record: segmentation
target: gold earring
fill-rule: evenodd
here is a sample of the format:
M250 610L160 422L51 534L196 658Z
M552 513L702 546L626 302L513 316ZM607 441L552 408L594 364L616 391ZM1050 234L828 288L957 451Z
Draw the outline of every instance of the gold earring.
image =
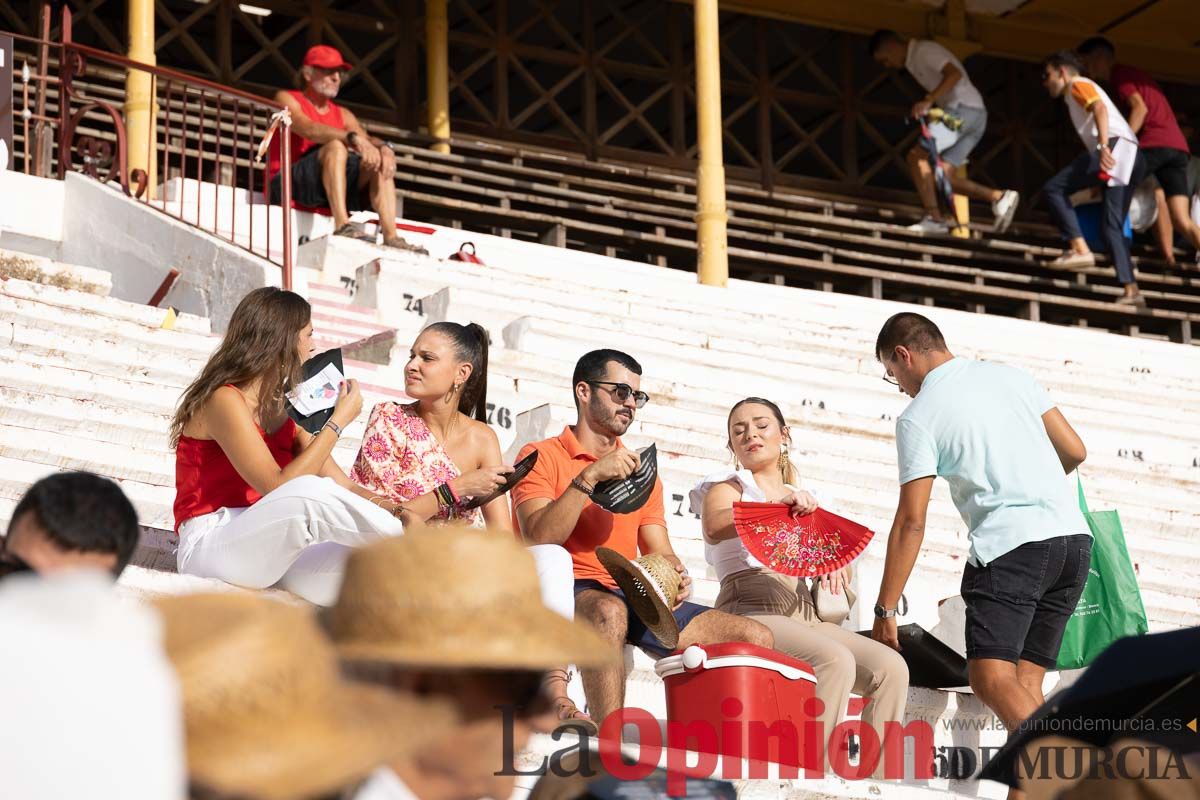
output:
M784 480L786 481L788 476L788 468L790 464L788 453L788 446L786 442L781 444L780 455L778 461L778 467Z

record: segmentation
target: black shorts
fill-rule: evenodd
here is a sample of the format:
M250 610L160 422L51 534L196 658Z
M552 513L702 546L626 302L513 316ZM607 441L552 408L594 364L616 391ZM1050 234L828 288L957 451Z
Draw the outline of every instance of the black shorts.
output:
M314 146L299 159L292 164L292 201L299 205L312 208L330 208L330 204L323 184L319 156L320 147ZM358 153L349 152L346 164L346 182L347 190L346 205L348 213L371 208L366 191L358 188L361 157ZM270 183L270 203L277 204L281 202L281 174L275 174Z
M1142 152L1146 162L1146 174L1155 176L1167 197L1189 195L1187 187L1187 170L1190 158L1189 154L1173 148L1161 147L1159 148L1143 148Z
M1091 535L1079 534L1026 543L990 562L986 567L966 566L960 591L966 606L966 654L968 659L987 658L1016 662L1023 660L1054 670L1067 622L1075 610L1087 579L1092 545Z

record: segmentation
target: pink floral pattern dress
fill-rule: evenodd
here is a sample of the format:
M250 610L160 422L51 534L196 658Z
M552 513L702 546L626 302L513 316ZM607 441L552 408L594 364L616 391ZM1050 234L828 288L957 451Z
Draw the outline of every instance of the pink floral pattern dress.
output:
M416 403L403 405L392 402L379 403L372 409L358 455L349 477L360 485L397 502L407 502L434 490L437 486L459 477L461 473L416 411ZM483 527L482 511L478 508L459 513L444 508L430 521L464 521L475 527Z

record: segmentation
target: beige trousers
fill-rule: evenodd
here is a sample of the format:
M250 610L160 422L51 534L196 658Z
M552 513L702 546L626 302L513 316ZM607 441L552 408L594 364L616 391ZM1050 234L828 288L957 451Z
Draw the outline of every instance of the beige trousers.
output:
M727 576L722 582L715 608L728 613L750 616L770 629L774 636L776 650L809 663L817 674L816 695L825 705L820 720L825 737L829 736L846 715L847 702L851 691L870 699L862 714L863 722L874 729L883 742L884 723L891 721L902 722L907 696L909 676L907 666L898 652L867 637L820 620L817 616L811 593L803 581L763 569L750 569ZM882 776L882 760L875 776Z

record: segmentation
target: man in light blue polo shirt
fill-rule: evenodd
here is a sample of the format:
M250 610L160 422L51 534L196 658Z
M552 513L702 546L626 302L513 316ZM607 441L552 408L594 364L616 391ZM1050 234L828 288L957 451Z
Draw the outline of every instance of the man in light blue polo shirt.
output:
M889 538L873 637L898 649L896 607L920 550L933 480L939 475L948 481L953 501L967 526L970 547L961 590L966 606L967 658L972 689L1012 731L1045 701L1040 690L1045 671L1055 666L1065 626L1080 598L1090 565L1091 536L1072 483L1066 477L1086 458L1085 446L1046 393L1027 373L1009 366L954 357L935 323L917 313L901 313L890 318L880 331L875 352L885 368L885 379L914 399L896 423L901 498Z

